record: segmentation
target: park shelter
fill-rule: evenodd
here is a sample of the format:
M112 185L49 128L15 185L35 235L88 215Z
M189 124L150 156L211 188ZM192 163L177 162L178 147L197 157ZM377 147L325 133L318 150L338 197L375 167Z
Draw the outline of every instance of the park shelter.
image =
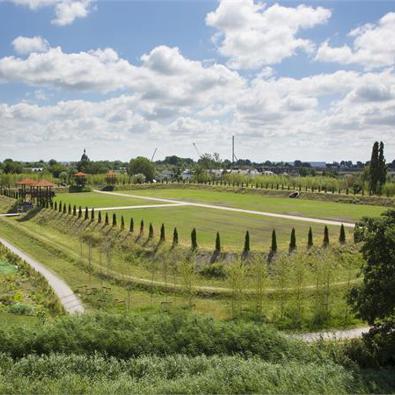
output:
M21 180L16 183L18 187L18 196L19 200L23 203L39 204L43 204L50 203L54 195L53 188L56 186L51 182L44 179L38 180L34 180L27 178Z
M77 186L84 186L86 184L86 180L87 174L79 171L80 172L75 173L74 176L75 182Z

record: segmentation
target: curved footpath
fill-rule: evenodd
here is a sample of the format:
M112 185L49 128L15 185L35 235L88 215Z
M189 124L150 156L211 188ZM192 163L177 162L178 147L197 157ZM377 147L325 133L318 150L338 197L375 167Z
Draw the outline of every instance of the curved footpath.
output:
M2 238L0 236L0 242L11 251L18 256L44 277L52 288L59 299L64 308L66 312L71 314L84 313L85 310L80 300L74 293L70 287L59 277L55 274L49 270L42 264L29 256L19 249Z

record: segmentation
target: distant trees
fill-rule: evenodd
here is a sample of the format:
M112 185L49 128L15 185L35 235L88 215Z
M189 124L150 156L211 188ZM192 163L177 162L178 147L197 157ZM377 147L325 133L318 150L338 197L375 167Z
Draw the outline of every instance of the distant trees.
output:
M382 188L386 182L387 168L384 155L384 143L376 141L373 146L372 151L371 158L368 170L369 190L369 194L377 194L381 193Z
M145 177L147 181L152 181L154 178L155 172L155 168L152 162L148 159L140 156L136 158L131 160L130 160L128 168L128 174L132 176L138 174L143 174Z

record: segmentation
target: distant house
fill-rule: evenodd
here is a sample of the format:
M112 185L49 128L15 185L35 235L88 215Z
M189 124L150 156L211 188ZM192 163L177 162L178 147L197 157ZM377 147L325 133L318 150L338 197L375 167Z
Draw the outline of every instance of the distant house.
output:
M193 176L192 172L190 171L192 170L187 169L185 170L181 173L181 179L186 181L187 180L191 180Z
M157 179L160 181L166 181L171 180L175 177L175 173L173 171L169 170L165 169L167 170L163 170L158 176Z
M273 176L274 174L274 172L267 170L262 173L262 174L266 176Z
M214 177L218 177L218 178L222 176L224 172L224 170L222 169L209 169L208 172L210 174L214 176Z

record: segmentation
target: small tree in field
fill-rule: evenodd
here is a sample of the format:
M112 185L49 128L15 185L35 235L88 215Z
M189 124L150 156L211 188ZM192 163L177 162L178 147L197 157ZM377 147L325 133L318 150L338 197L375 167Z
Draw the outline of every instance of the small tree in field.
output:
M292 228L291 234L289 247L289 251L290 253L296 250L296 235L295 228Z
M113 212L112 221L112 225L114 228L117 224L116 214L114 213Z
M149 226L149 230L148 239L151 239L149 240L153 239L154 235L154 231L152 223L150 223Z
M89 218L89 214L88 207L85 207L85 213L84 220L88 220Z
M218 231L216 235L215 246L215 252L220 253L221 251L221 246L220 235Z
M68 207L68 215L71 215L72 211L71 204L69 204Z
M73 216L76 216L77 214L76 205L74 205L73 208Z
M132 217L130 220L129 232L132 233L134 232L134 221Z
M178 245L178 232L176 227L175 226L173 233L173 241L172 243L173 247L174 247Z
M109 224L109 217L107 212L106 211L105 218L105 226L108 226Z
M339 239L339 243L341 244L345 244L346 242L346 238L345 229L343 224L341 224Z
M141 237L144 233L144 220L142 219L140 223L140 231L139 233Z
M323 247L328 247L329 245L329 231L327 226L325 226L324 231Z
M65 203L63 206L63 214L66 214L67 210L66 205Z
M276 231L273 229L272 233L271 250L270 249L271 254L275 254L276 253L278 248L277 245Z
M313 247L313 236L312 229L313 228L309 227L308 235L308 239L307 248L309 249Z
M95 214L94 209L93 207L91 210L91 222L93 222L95 218Z
M121 216L121 230L123 231L125 228L124 218L125 217Z
M197 249L198 245L197 244L197 233L195 228L194 227L191 233L191 248L193 251Z
M165 228L163 222L160 229L160 241L161 243L165 241Z
M98 223L100 224L102 222L102 218L101 211L99 211L98 214Z
M57 211L57 203L55 200L53 207L54 211Z
M250 240L249 231L246 231L245 237L243 250L243 254L248 254L250 251Z
M82 210L81 206L79 206L78 217L79 219L82 218Z
M59 205L59 212L62 212L62 203L60 200Z

